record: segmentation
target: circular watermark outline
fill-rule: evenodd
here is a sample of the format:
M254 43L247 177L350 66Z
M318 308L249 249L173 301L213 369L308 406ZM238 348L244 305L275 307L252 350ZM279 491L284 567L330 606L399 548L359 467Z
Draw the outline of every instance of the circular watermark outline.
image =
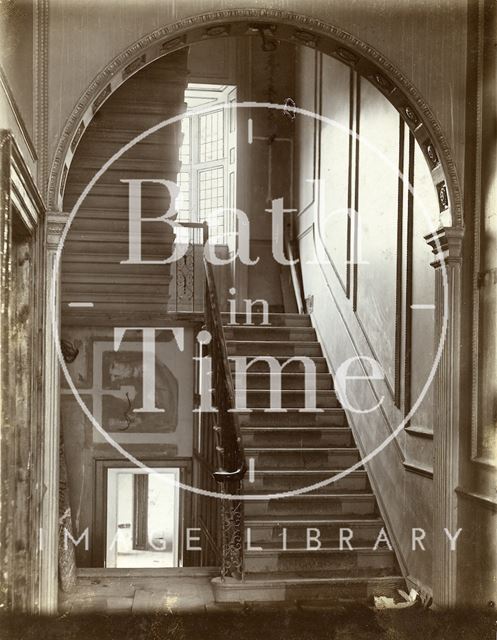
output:
M99 179L115 161L140 141L169 125L191 116L208 113L221 106L224 110L242 108L268 108L307 116L336 128L365 145L383 161L401 180L414 198L414 188L405 175L379 150L362 135L351 130L332 119L302 108L265 102L244 101L195 108L156 124L134 138L108 159L87 185L75 203L68 217L56 250L53 264L51 284L52 328L57 356L67 383L83 412L97 432L127 460L148 473L158 473L136 458L119 444L98 422L82 399L74 384L63 357L56 311L58 284L62 250L71 225L83 201ZM369 462L399 435L418 409L432 383L441 358L447 334L448 320L448 282L445 258L439 239L434 236L435 246L441 257L441 268L443 287L443 307L442 328L433 363L425 383L411 409L395 429L374 449L353 465L326 479L301 488L272 494L233 494L206 490L164 477L165 481L187 491L208 497L218 498L223 500L244 501L271 500L301 495L329 485L344 478ZM427 221L432 224L424 203L420 199L418 203Z

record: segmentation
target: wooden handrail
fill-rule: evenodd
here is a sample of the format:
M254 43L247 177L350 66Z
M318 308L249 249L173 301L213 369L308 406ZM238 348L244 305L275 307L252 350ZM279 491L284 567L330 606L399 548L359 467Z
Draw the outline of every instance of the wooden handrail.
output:
M204 264L206 279L206 301L205 310L206 326L212 336L214 374L216 383L215 388L216 405L218 410L218 418L223 446L223 468L213 474L218 482L240 480L245 476L246 468L244 451L238 417L234 411L236 407L236 399L233 378L229 364L226 342L219 305L215 280L212 265L204 255ZM228 452L226 446L230 447Z
M288 258L291 261L290 268L291 277L294 290L295 297L299 314L303 314L305 311L305 303L303 297L303 290L300 276L295 263L295 257L293 247L293 242L287 239L286 243L286 247Z
M206 523L210 523L211 532L216 531L209 543L206 553L202 554L201 561L213 562L212 552L219 549L221 563L221 576L223 580L229 576L244 579L244 502L236 497L242 494L246 466L238 415L233 411L236 407L235 388L231 371L216 286L213 267L205 256L208 239L208 223L181 223L190 228L203 228L205 287L205 301L204 305L205 329L210 333L210 341L200 343L200 365L201 367L204 347L211 359L212 369L213 404L218 411L202 412L202 400L197 408L199 431L198 449L194 448L194 459L201 488L211 492L222 493L222 499L218 500L206 495L196 497L195 511L197 520L205 528ZM196 390L202 399L202 388ZM201 385L203 376L199 375ZM220 491L216 484L221 485Z

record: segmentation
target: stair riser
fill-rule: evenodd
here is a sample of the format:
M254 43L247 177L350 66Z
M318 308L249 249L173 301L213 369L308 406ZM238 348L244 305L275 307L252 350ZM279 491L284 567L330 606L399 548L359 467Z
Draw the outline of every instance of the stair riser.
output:
M352 547L373 546L383 526L375 523L368 525L357 523L350 523L342 522L338 525L324 524L310 520L303 525L297 525L281 523L281 525L270 527L249 523L245 526L251 530L251 541L253 546L263 546L268 543L275 544L281 547L283 538L283 529L286 529L287 547L305 548L307 537L307 528L319 529L322 545L326 547L338 547L340 539L340 528L349 529L354 533L351 542ZM343 532L343 538L349 537L347 532ZM346 549L345 541L342 548Z
M391 573L396 569L396 562L393 552L386 554L382 552L376 554L372 552L366 555L348 551L320 552L306 551L298 554L275 553L271 555L255 552L245 555L245 570L250 573L265 572L281 573L286 572L303 571L307 572L318 571L326 571L331 575L346 572L345 575L352 576L364 575L364 571L369 575L383 575Z
M344 517L350 517L354 515L371 516L376 516L374 496L370 498L366 499L359 499L352 497L334 499L330 497L319 499L310 499L306 501L301 499L289 500L284 499L267 501L247 502L245 509L245 514L246 518L255 518L259 516L271 515L275 517L292 515L309 517L339 515Z
M390 579L374 580L365 579L354 583L341 581L320 583L295 581L288 584L268 581L266 585L257 584L251 585L248 581L244 583L240 581L234 584L225 584L220 581L214 584L214 590L216 602L273 602L284 601L293 602L301 600L308 601L325 600L329 602L334 601L341 603L345 601L354 602L367 601L374 595L385 595L391 597L398 596L397 589L405 589L405 581L397 576Z
M282 376L286 373L305 373L305 369L304 364L300 361L294 361L284 364L292 354L283 354L286 358L277 358L280 365L284 366L282 370ZM269 365L263 361L258 361L251 364L249 359L250 367L247 372L254 373L263 373L267 374L269 370ZM326 361L322 358L316 356L312 358L315 368L315 372L324 374L329 373ZM235 364L232 360L230 364L233 373L235 370ZM253 357L257 357L257 353Z
M227 341L229 355L244 355L256 357L261 356L286 356L291 357L295 356L318 357L322 356L321 346L317 342L312 344L286 343L275 343L261 344L256 342L236 343Z
M325 474L299 475L295 473L291 474L276 474L272 476L258 476L256 471L254 483L249 483L247 479L244 484L245 491L257 493L261 492L272 493L289 491L303 488L328 479L336 472L332 472ZM354 476L352 475L317 489L312 490L312 493L342 493L362 491L369 492L369 483L366 476Z
M316 341L316 334L314 329L308 327L298 328L280 328L270 327L266 328L262 327L255 328L245 327L233 328L235 327L225 327L224 329L226 340L260 340L276 342L281 341L295 342L304 341L309 342Z
M261 470L282 468L299 470L304 469L310 470L329 469L344 470L359 461L359 455L355 450L350 452L323 451L277 451L255 453L248 450L246 453L246 458L254 458L255 469Z
M310 317L306 315L299 315L283 314L279 315L273 314L269 314L267 318L269 325L274 327L278 326L283 327L311 327ZM265 326L262 324L266 319L262 314L253 312L251 319L251 323L255 326ZM246 313L237 313L235 317L236 326L242 327L247 326L247 317ZM232 319L229 313L222 313L223 324L225 328L234 328L234 325L230 325L231 319Z
M271 413L260 411L255 411L251 413L241 413L239 417L240 426L253 427L266 427L270 426L275 428L280 427L302 427L304 428L308 426L317 427L321 426L326 427L346 427L347 425L344 411L313 413L296 411L286 412Z
M102 158L109 158L131 140L131 132L123 132L116 130L111 140L109 135L105 141L94 142L91 155L92 159L97 152ZM142 160L157 162L157 141L152 140L147 143L147 138L136 144L125 152L121 158L137 163ZM161 145L165 158L170 150L176 153L175 131L171 131L168 136L169 140L165 140L163 135ZM80 157L86 157L82 153ZM166 131L170 127L165 127Z
M276 430L250 434L242 433L244 446L249 447L296 447L301 446L332 447L350 447L354 446L354 440L351 431L339 431L337 428L336 433L329 431L322 432L316 431L317 432L310 431L306 433L305 430L294 433L283 430Z
M79 218L76 215L75 222L70 229L80 234L86 231L92 232L99 231L106 233L110 232L122 234L123 233L128 233L129 229L129 213L127 217L110 219L102 215L102 219L90 218ZM166 231L164 222L147 222L142 228L149 234L157 234L159 237L164 235Z
M65 249L68 253L72 254L76 253L93 254L97 257L101 254L116 254L123 261L129 259L129 244L125 242L112 242L112 241L96 243L87 241L74 241L69 238L65 245ZM159 261L168 258L172 255L173 246L171 240L161 243L154 243L153 245L143 242L142 247L141 256L142 260L155 260Z
M313 394L309 400L309 409L320 408L338 408L339 404L334 393L325 391ZM247 393L247 408L261 408L266 409L273 408L270 404L270 394L265 391L257 391L255 392ZM304 394L289 392L283 392L281 395L281 408L288 408L307 409ZM280 407L274 406L275 409Z
M112 286L112 294L120 294L123 300L134 296L140 300L148 293L152 299L157 298L167 300L169 288L167 280L161 285L144 283L136 284L122 284L113 282L110 277L107 282L91 283L87 284L78 282L62 282L63 294L67 297L73 293L87 293L89 299L93 299L91 294L105 296L108 292L109 286Z
M127 206L129 202L129 196L127 192L123 190L119 191L115 188L115 193L95 192L96 187L93 187L89 194L85 197L85 207L93 209L101 208L103 210L121 209ZM156 198L154 199L143 196L142 203L143 208L152 217L162 215L165 209L164 198ZM77 185L73 194L67 194L75 200L79 196L86 185ZM165 179L169 179L175 182L175 177L171 176L165 176Z
M305 379L304 375L287 375L283 372L280 379L282 390L300 390L305 389ZM270 389L271 383L271 377L268 375L252 375L248 374L246 378L246 386L248 390L253 390L260 389L266 391ZM313 382L312 388L319 390L333 390L333 382L331 376L327 374L321 374L316 376Z

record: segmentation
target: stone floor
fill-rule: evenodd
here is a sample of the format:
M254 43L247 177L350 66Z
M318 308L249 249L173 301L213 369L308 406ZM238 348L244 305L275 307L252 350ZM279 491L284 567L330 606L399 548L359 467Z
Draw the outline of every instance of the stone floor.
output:
M183 613L202 612L214 605L214 598L211 582L212 577L218 574L218 570L201 569L183 570L166 570L162 572L155 570L153 574L146 570L108 570L79 570L78 586L69 594L60 593L59 606L61 612L74 615L98 612L139 614L144 613Z
M197 640L260 640L420 640L495 640L497 628L495 609L479 610L433 611L420 606L396 611L376 611L371 603L355 604L348 601L298 601L274 603L215 604L211 581L219 570L192 568L160 571L109 569L79 569L78 587L70 594L60 594L60 615L52 619L3 617L0 621L0 640Z

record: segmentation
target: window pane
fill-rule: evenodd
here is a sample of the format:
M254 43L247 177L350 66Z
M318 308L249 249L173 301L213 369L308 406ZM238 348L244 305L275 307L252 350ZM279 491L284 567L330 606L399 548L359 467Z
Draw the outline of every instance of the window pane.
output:
M183 171L178 174L177 180L179 189L179 194L176 202L176 206L178 214L177 219L180 220L191 220L190 203L190 195L191 179L189 171Z
M213 236L224 236L224 169L222 166L203 170L199 172L199 217L200 221L208 221L210 233Z
M180 160L182 164L190 164L191 160L190 144L190 140L191 118L183 118L181 122L181 130L183 137L182 144L180 148Z
M200 135L200 143L199 154L200 162L207 162L220 159L224 157L224 111L220 110L215 112L201 115L199 119Z

